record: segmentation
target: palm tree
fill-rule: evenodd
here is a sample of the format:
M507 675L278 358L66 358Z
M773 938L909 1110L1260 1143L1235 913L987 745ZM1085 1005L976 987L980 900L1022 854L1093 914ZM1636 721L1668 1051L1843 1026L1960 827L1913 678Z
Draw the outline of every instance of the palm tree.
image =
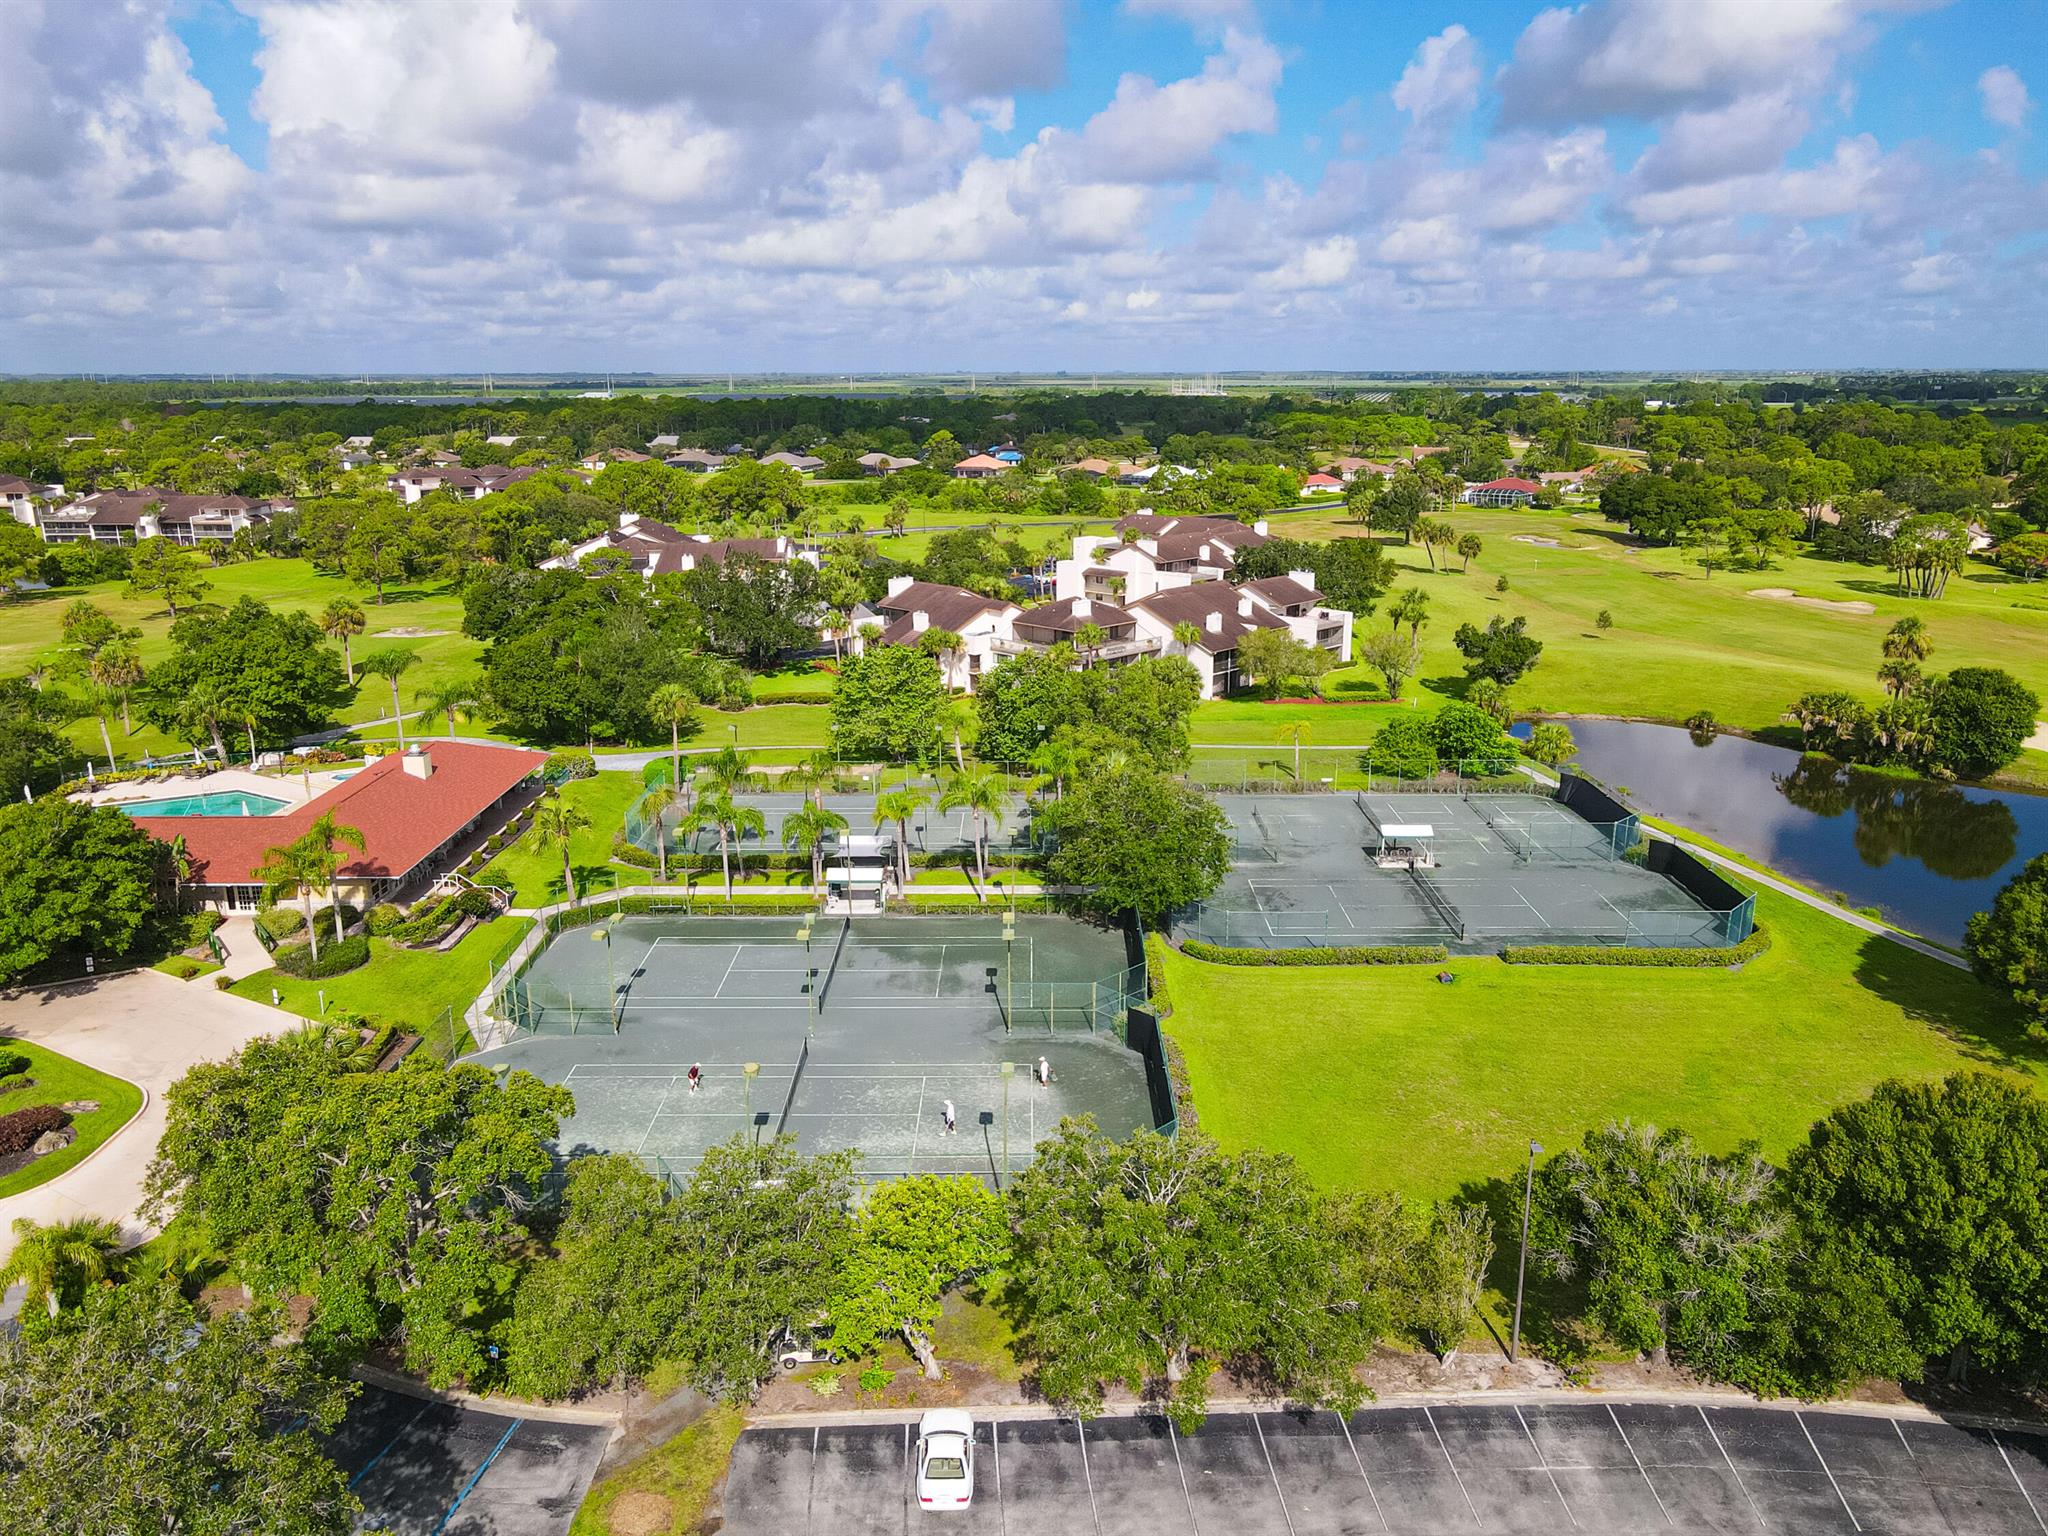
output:
M166 864L171 883L169 910L175 912L179 910L183 882L191 878L193 865L188 846L182 834L172 836L169 842Z
M338 823L330 810L315 820L301 839L312 855L312 863L320 870L323 886L328 894L337 943L345 937L337 879L343 861L337 850L338 844L362 852L366 847L365 835L358 828Z
M985 886L988 876L987 851L987 832L991 819L997 827L1002 826L1007 805L1007 790L1002 776L981 764L972 769L961 769L947 784L938 802L940 810L966 809L973 812L975 819L974 843L978 878Z
M658 879L663 885L667 883L666 861L667 843L666 813L677 804L681 791L672 783L658 783L650 787L639 802L639 811L652 824L658 860Z
M564 862L565 889L568 902L573 903L577 900L571 856L572 845L576 834L592 825L589 816L576 804L562 799L556 794L539 802L534 809L534 831L542 846L559 846Z
M901 886L906 890L910 883L910 823L919 811L931 803L931 794L906 784L900 789L878 793L875 804L876 823L893 822L898 826L897 859Z
M89 690L94 714L101 734L110 774L118 772L118 766L111 743L109 718L115 702L115 693L92 678L92 668L97 663L88 663Z
M366 656L363 669L365 674L384 677L390 685L393 705L393 720L399 752L405 750L402 709L399 693L399 678L420 660L418 655L401 647L386 647Z
M1914 661L1903 659L1887 659L1877 670L1877 677L1891 698L1898 699L1910 693L1921 680L1921 670Z
M779 784L796 789L811 803L820 805L823 791L835 781L837 767L836 760L830 750L821 750L803 758L780 775Z
M750 757L731 746L726 746L711 756L700 771L707 785L729 795L750 784L753 777L753 765Z
M236 718L245 730L248 741L250 762L253 768L258 755L256 730L261 720L257 712L246 707L237 709Z
M1106 633L1099 625L1090 622L1082 624L1076 631L1074 643L1084 656L1084 665L1092 667L1093 661L1107 638Z
M1461 571L1468 570L1472 559L1476 558L1483 550L1483 542L1477 534L1468 532L1459 537L1456 542L1456 551L1461 558Z
M254 873L265 888L265 894L274 902L286 899L295 891L301 899L312 960L317 963L319 940L314 921L313 892L326 879L320 857L306 837L266 849Z
M1909 616L1898 620L1891 626L1882 643L1882 653L1887 659L1907 661L1917 663L1926 660L1932 650L1932 642L1925 621L1919 617Z
M737 805L728 790L721 787L705 789L699 797L696 806L680 825L693 835L704 826L716 827L727 899L731 901L733 889L732 853L734 845L747 834L765 835L765 817L757 807Z
M215 752L223 765L229 760L221 728L231 714L231 705L212 684L201 682L188 692L179 708L179 725L187 738L196 742L202 733L211 739Z
M1072 774L1079 765L1080 756L1069 733L1061 732L1041 743L1030 755L1029 764L1035 769L1050 776L1055 784L1056 802L1063 801L1064 779Z
M823 843L827 835L846 831L849 824L846 817L817 803L806 803L785 817L782 824L782 841L785 848L804 848L809 852L813 886L822 886L824 881L823 866Z
M680 734L685 727L694 727L698 717L698 698L695 692L684 684L671 682L656 687L649 696L647 707L652 718L658 723L669 725L671 732L671 768L672 782L679 790L683 782L680 760Z
M353 685L355 681L353 669L351 640L363 633L366 627L366 617L360 605L352 598L338 597L329 602L321 614L320 625L323 632L331 639L338 639L344 651L345 670L349 684Z
M1387 610L1392 626L1397 629L1403 623L1409 624L1412 644L1419 644L1419 629L1428 622L1429 595L1417 586L1402 591Z
M132 735L132 723L129 710L130 693L144 681L145 674L139 651L130 639L116 639L101 647L88 662L87 675L96 688L107 690L118 697L125 734Z
M1298 785L1301 781L1301 751L1303 743L1312 737L1312 725L1305 721L1296 721L1280 727L1278 739L1284 742L1291 739L1294 751L1294 776Z
M42 1301L53 1319L67 1302L77 1305L88 1288L107 1283L120 1238L118 1224L102 1218L88 1217L43 1226L24 1216L13 1222L16 1247L4 1267L0 1267L0 1292L17 1282L25 1284L24 1306Z
M1189 654L1200 641L1202 634L1200 627L1190 621L1182 620L1173 625L1172 639L1180 648L1183 655Z
M450 737L457 736L457 714L466 714L478 704L482 688L481 679L448 678L426 684L415 692L415 702L421 712L430 717L435 714L445 715Z

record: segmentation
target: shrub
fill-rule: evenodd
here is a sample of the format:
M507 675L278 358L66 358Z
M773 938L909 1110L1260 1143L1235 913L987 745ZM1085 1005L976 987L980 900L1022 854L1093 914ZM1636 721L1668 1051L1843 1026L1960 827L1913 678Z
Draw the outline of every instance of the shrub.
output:
M1501 951L1502 959L1512 964L1595 965L1665 968L1727 967L1742 964L1769 950L1772 941L1767 930L1759 924L1748 938L1738 945L1725 947L1643 948L1556 945L1512 946Z
M387 937L407 923L406 915L393 903L378 903L371 908L366 917L367 932L372 936Z
M1148 1003L1156 1017L1162 1020L1172 1013L1172 1005L1168 994L1165 972L1169 946L1164 935L1155 931L1146 933L1144 944L1150 992Z
M356 935L337 942L323 943L316 962L308 945L294 945L281 948L271 957L277 969L297 978L310 980L323 979L351 971L365 964L370 956L369 940L366 936Z
M1208 963L1235 966L1303 966L1434 964L1445 961L1449 955L1445 947L1426 945L1396 946L1351 946L1275 949L1221 946L1190 939L1181 945L1184 955Z
M835 697L831 690L793 690L766 695L767 702L774 704L830 705Z
M895 1371L876 1366L867 1366L860 1371L858 1381L860 1391L867 1393L879 1393L885 1391L894 1379Z
M50 1131L60 1129L69 1123L70 1117L56 1105L34 1105L0 1117L0 1157L12 1157L26 1152L39 1137Z
M8 1078L24 1072L33 1064L28 1056L17 1052L0 1052L0 1078Z
M557 785L572 780L593 778L597 771L593 756L588 750L576 748L562 748L549 752L543 766L543 778L547 783Z
M23 1075L0 1078L0 1096L27 1090L35 1085L36 1080L32 1077Z
M810 1390L819 1397L829 1397L839 1395L843 1387L843 1375L836 1371L825 1371L811 1378L807 1383Z
M275 944L304 930L305 920L303 912L295 908L285 907L273 907L259 910L254 919L255 926Z

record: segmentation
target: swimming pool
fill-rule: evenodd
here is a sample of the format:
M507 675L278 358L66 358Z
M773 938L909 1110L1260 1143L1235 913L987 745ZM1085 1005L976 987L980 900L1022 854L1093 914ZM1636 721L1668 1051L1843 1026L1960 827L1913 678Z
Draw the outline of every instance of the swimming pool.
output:
M245 791L220 791L149 801L122 802L117 808L132 816L161 817L209 816L267 816L285 808L287 801Z

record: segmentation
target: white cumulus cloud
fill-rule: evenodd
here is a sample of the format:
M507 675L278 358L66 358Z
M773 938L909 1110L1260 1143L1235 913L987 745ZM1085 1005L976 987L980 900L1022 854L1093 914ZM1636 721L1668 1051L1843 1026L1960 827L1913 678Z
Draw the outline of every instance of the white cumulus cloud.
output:
M2005 64L1986 69L1978 78L1977 83L1983 114L1993 124L2012 130L2020 129L2032 107L2028 89L2024 81L2014 69Z

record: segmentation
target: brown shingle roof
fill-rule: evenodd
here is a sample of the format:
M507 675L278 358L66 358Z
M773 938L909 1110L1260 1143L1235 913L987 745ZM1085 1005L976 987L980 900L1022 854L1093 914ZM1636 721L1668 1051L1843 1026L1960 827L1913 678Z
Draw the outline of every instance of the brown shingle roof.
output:
M1240 614L1240 590L1220 581L1207 581L1180 588L1167 588L1129 605L1132 609L1149 614L1170 627L1184 621L1203 630L1202 646L1213 654L1219 649L1229 649L1245 635L1258 629L1285 628L1284 621L1253 601L1250 615ZM1213 612L1222 616L1221 630L1212 633L1205 622Z
M989 597L955 586L925 582L915 582L899 592L884 598L874 605L877 611L891 617L892 621L885 629L882 638L885 643L903 643L903 634L914 633L910 616L919 611L926 613L931 626L958 632L984 613L1016 607L1007 600Z

